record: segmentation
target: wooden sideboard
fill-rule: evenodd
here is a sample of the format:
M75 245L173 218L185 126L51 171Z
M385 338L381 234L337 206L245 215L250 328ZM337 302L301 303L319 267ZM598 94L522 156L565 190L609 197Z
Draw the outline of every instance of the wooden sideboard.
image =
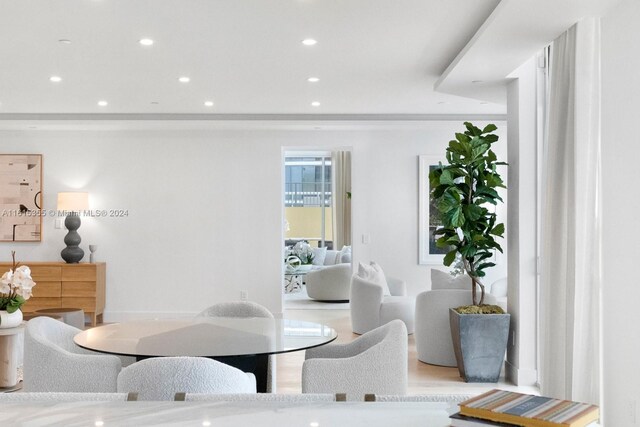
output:
M65 307L82 309L91 316L92 327L96 325L97 321L102 322L105 304L106 284L106 263L87 263L69 264L62 262L22 262L31 269L32 277L36 284L33 290L33 295L21 308L24 313L29 313L40 309ZM11 268L11 263L0 263L0 275Z

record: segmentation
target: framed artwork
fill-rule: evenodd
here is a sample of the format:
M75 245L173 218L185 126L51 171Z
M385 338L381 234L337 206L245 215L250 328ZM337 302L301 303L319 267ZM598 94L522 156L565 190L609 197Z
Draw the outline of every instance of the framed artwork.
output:
M42 206L42 155L33 154L29 155L7 154L0 154L0 241L7 242L41 242L42 218L41 212Z
M448 251L445 249L437 248L433 234L436 229L442 226L442 221L439 213L430 197L431 189L429 181L429 175L430 171L438 166L440 161L444 163L444 159L438 156L418 155L419 179L419 258L418 263L424 265L442 265L444 256Z

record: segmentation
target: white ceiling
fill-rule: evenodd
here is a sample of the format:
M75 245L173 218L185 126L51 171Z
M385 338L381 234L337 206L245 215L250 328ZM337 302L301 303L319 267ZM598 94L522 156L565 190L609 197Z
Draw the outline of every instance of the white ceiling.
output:
M436 92L434 83L469 41L498 4L497 0L102 0L0 0L0 115L13 113L154 114L503 114L505 106ZM155 39L153 47L142 47L137 41L144 37ZM309 37L317 39L319 44L311 47L302 46L301 40ZM48 81L51 75L60 75L64 81L55 84ZM190 77L191 83L182 84L176 79L184 74ZM312 75L321 81L312 85L305 80ZM214 100L215 106L209 109L203 105L205 100ZM98 100L108 100L109 106L101 108L97 106ZM310 107L311 101L321 101L320 108ZM72 44L59 43L59 39L70 39Z

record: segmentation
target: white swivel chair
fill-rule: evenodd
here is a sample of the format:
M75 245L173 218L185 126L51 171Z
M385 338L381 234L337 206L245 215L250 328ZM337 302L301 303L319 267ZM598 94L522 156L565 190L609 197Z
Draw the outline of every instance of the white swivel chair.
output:
M302 393L347 393L347 400L361 400L365 394L407 394L408 371L407 330L405 324L399 320L393 320L385 325L366 333L349 344L336 344L307 349L302 370Z
M116 381L122 365L119 356L105 355L87 350L77 346L73 341L73 337L81 330L48 317L38 317L28 321L25 332L24 359L24 390L28 392L100 392L107 393L116 391Z
M265 307L254 302L246 301L219 303L209 307L198 314L196 317L233 317L248 318L252 317L265 318L274 318L273 314ZM275 393L276 389L276 359L275 355L270 355L268 360L267 393Z
M453 289L438 289L420 293L416 298L415 319L415 341L419 360L426 363L443 366L453 367L457 366L456 360L453 348L449 318L449 309L465 305L469 305L472 301L471 290ZM485 293L485 304L496 304L496 299L491 294Z
M305 278L307 294L310 298L321 301L336 301L347 302L350 297L350 289L352 269L351 264L345 263L341 264L331 265L319 270L313 270L308 273Z
M414 322L415 298L406 296L406 283L402 280L386 277L390 295L384 295L383 287L378 284L354 275L351 282L350 304L352 327L353 333L363 334L395 319L403 320L410 335L414 332Z
M138 392L138 400L173 400L176 393L256 393L256 380L253 374L243 372L238 369L212 359L195 357L160 357L142 360L123 369L117 377L117 389L119 393Z

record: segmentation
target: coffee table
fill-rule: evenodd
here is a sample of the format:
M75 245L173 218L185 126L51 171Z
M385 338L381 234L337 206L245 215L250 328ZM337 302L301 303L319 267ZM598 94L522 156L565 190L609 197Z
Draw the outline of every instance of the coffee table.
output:
M163 319L131 321L97 327L81 332L74 337L74 342L81 347L103 353L135 357L140 360L152 357L185 356L212 358L255 375L258 392L266 392L268 361L269 355L303 350L327 344L337 338L337 332L328 326L320 324L290 319L211 317L197 317L188 319Z

